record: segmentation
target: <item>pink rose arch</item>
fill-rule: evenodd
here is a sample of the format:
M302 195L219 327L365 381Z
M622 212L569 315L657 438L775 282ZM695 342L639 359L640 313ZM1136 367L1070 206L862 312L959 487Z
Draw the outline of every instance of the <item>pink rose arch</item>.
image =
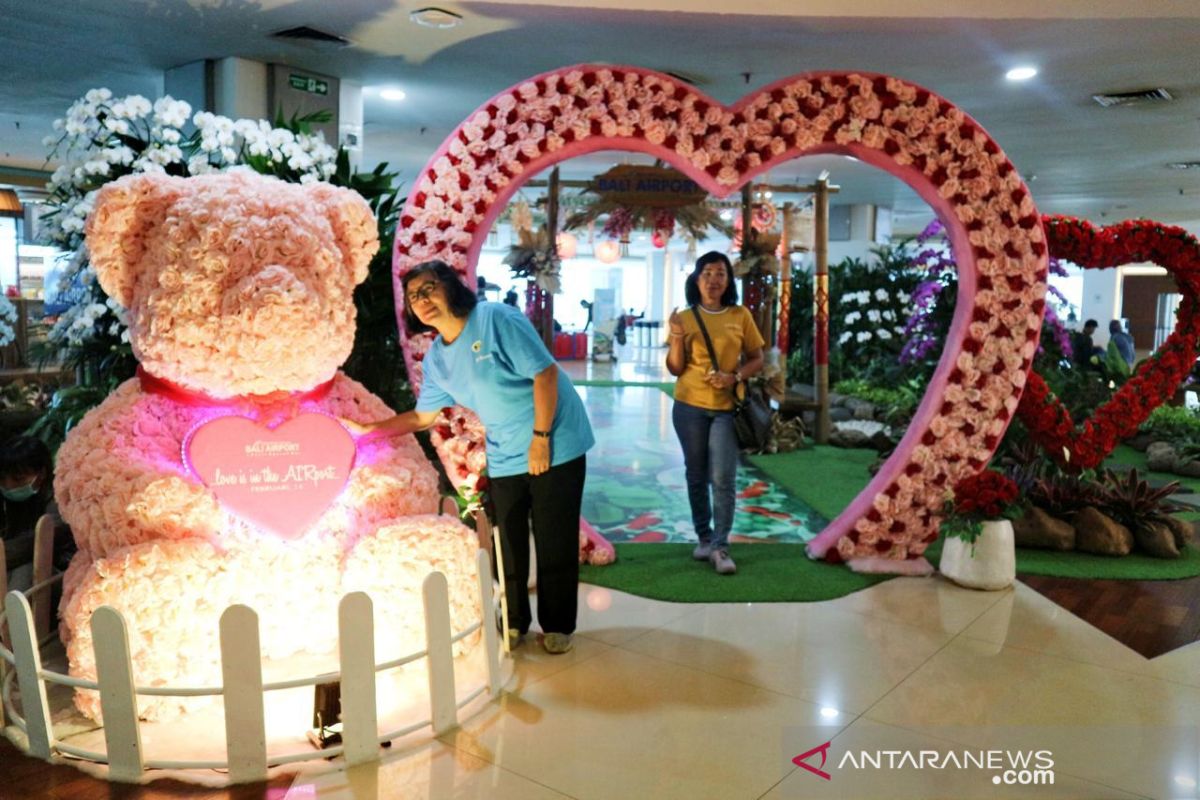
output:
M808 73L782 79L727 107L673 77L644 69L582 65L547 72L504 91L485 103L448 137L416 180L400 218L393 261L398 313L403 314L399 277L415 263L437 257L454 266L472 286L476 259L491 224L523 181L560 161L599 150L639 151L671 163L717 197L727 196L752 178L791 158L828 152L856 157L905 181L928 203L946 226L959 269L959 294L956 314L937 370L902 442L863 492L807 546L810 557L849 563L854 569L914 573L931 569L921 554L937 536L938 514L950 485L987 464L1015 411L1038 343L1046 287L1047 251L1041 220L1026 185L998 145L964 112L930 91L894 77L854 72ZM439 427L434 439L453 478L470 485L483 460L479 427L458 408ZM427 340L417 337L405 341L406 362L416 387Z

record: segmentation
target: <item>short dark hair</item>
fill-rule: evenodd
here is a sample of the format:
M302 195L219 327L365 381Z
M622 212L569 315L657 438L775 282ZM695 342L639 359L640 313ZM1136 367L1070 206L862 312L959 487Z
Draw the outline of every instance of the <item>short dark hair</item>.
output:
M1098 328L1098 322L1094 319L1087 319L1084 325L1084 329L1089 327L1094 328Z
M8 440L0 449L0 477L10 477L35 472L40 476L50 476L52 472L52 460L50 452L46 444L36 437L21 435Z
M729 306L736 305L738 301L738 296L732 264L728 256L718 251L710 251L700 256L696 261L694 268L685 281L685 294L686 302L690 305L697 305L701 303L701 298L698 286L698 278L706 266L716 263L722 263L726 268L728 284L720 299L722 306Z
M401 278L404 309L403 317L407 333L411 336L421 333L435 331L432 327L424 324L416 316L407 302L408 288L409 282L420 275L432 275L446 291L449 311L457 318L466 318L479 302L476 294L466 286L452 267L440 260L431 260L417 264Z
M1123 332L1123 327L1122 323L1118 320L1112 320L1109 324L1109 332L1114 333Z

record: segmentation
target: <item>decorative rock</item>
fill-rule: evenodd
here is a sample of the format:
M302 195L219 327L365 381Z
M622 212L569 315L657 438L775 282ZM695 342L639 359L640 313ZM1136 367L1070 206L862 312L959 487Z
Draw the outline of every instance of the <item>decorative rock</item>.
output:
M1183 520L1173 516L1166 517L1166 523L1173 533L1174 541L1177 550L1181 550L1194 540L1195 532L1194 523Z
M1145 452L1150 445L1156 441L1156 437L1152 434L1146 433L1140 433L1124 442L1134 449Z
M1185 461L1177 459L1174 471L1177 474L1188 477L1200 477L1200 461L1191 460Z
M834 446L846 448L863 448L867 446L870 438L860 430L852 429L844 429L838 428L833 431L830 436L829 443Z
M852 413L848 408L837 406L835 406L830 409L830 417L831 421L835 422L850 421L853 417Z
M1012 522L1016 546L1068 551L1075 549L1076 541L1075 528L1069 523L1052 516L1041 508L1031 507L1023 515Z
M833 392L828 393L828 400L832 408L843 405L848 398L848 396Z
M1176 545L1174 533L1171 527L1164 521L1150 521L1138 526L1133 532L1138 547L1148 555L1158 558L1179 558L1180 552Z
M806 428L807 429L811 430L815 429L817 417L816 411L805 411L801 413L801 418Z
M869 446L881 452L885 452L894 448L896 444L888 434L882 430L873 433L868 442Z
M854 419L863 420L873 420L875 416L875 405L867 401L855 398L851 398L846 401L845 405L851 412Z
M1076 534L1076 548L1080 551L1103 555L1124 556L1130 553L1134 545L1134 537L1128 528L1103 514L1093 507L1086 507L1074 516L1073 524Z
M1178 457L1174 446L1167 442L1156 442L1149 445L1146 451L1148 469L1153 471L1174 472L1178 460Z

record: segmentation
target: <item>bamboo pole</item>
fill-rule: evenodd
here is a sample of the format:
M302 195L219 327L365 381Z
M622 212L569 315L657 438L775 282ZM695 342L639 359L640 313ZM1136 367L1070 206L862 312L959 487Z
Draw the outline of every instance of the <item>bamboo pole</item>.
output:
M828 442L831 430L829 391L829 281L828 258L828 226L829 196L828 173L823 172L818 180L815 194L814 235L814 251L815 259L813 300L814 304L814 378L817 405L817 419L814 439L817 443L824 444Z

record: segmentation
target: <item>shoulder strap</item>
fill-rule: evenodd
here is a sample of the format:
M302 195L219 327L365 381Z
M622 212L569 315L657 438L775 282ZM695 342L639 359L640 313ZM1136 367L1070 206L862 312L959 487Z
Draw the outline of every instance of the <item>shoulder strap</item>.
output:
M719 366L712 341L700 315L699 309L693 305L691 309L700 330L703 336L710 358L712 369L719 370Z

